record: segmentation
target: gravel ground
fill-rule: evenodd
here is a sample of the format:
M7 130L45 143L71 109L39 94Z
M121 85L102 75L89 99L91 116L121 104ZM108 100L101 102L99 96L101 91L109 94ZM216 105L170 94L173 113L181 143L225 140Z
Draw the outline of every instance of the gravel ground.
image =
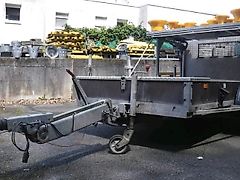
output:
M239 133L240 125L237 120L238 114L232 114L230 118L212 117L194 119L189 122L176 119L158 119L155 117L143 117L136 126L136 131L131 142L131 151L122 155L115 155L109 153L107 144L110 137L116 134L122 134L123 130L122 128L100 125L96 127L90 127L74 133L66 137L41 145L31 143L29 163L25 164L21 163L22 153L15 148L10 141L11 133L2 133L0 136L0 179L30 179L37 180L41 179L52 180L71 180L76 179L91 180L121 179L119 180L132 179L130 180L162 179L239 179L240 173L238 169L240 166L240 159L239 155L240 145L240 140ZM2 117L14 116L28 113L47 112L53 112L57 114L75 107L75 103L64 103L66 104L42 105L8 105L5 109L0 111ZM24 138L18 136L17 141L20 145L24 145Z

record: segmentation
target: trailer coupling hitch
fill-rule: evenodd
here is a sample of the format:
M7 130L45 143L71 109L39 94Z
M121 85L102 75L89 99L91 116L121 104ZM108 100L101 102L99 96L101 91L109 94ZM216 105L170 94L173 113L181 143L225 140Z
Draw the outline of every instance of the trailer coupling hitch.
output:
M21 122L16 125L12 131L12 134L11 139L14 146L19 150L23 152L22 162L25 163L27 163L30 155L29 154L30 143L29 142L42 143L47 140L48 136L48 131L47 126L45 123L38 121L37 122L27 123ZM16 132L20 133L24 135L26 140L26 144L25 149L20 148L17 144L16 140L15 135Z
M53 117L53 113L47 113L45 114L37 114L22 116L9 118L7 119L0 119L0 131L4 131L5 130L9 132L11 132L11 140L13 144L19 151L23 152L22 162L27 164L29 157L30 140L31 141L37 143L42 143L48 139L48 129L47 127ZM26 142L25 148L20 147L17 143L16 140L16 133L19 133L25 136Z
M39 122L30 124L22 122L20 122L14 127L13 127L12 131L11 140L13 144L18 150L23 152L22 161L23 163L27 163L29 158L29 149L30 145L29 140L37 142L36 141L36 137L38 133L38 130L41 125ZM26 144L24 149L18 146L16 140L16 132L20 133L24 135L26 140ZM0 130L9 130L8 128L8 124L6 119L1 119L0 122Z

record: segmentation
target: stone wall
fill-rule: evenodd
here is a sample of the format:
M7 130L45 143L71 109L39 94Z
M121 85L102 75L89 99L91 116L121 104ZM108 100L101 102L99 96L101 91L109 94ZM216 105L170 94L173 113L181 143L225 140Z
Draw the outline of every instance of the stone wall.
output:
M20 59L8 58L0 58L0 99L8 100L27 99L36 99L40 97L51 98L70 98L73 92L72 85L71 77L66 73L65 69L69 69L77 75L88 75L89 69L87 60L56 59L41 58L35 59L24 58ZM92 60L92 75L115 76L121 76L127 73L125 68L126 64L125 60L112 59L112 60L107 59L103 60ZM141 74L149 76L155 76L155 60L147 61L141 61L138 66L137 71ZM174 65L178 66L179 71L179 61L160 61L160 72L173 72ZM145 68L146 64L150 64L150 68L148 73L146 73ZM136 63L135 59L132 64Z

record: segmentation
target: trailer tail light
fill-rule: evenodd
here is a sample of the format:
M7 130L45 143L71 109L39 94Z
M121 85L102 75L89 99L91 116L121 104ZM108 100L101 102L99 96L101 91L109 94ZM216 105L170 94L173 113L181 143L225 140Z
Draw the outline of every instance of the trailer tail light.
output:
M203 89L208 89L208 83L203 83Z

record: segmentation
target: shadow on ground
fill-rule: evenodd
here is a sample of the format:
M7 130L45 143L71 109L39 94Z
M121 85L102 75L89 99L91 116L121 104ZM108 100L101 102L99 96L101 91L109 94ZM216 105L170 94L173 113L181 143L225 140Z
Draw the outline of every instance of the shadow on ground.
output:
M5 172L4 174L0 173L0 179L24 179L31 179L32 175L35 173L41 174L42 171L55 167L62 166L82 158L91 154L97 153L97 152L105 150L108 147L105 145L97 144L95 145L87 145L81 148L80 148L63 153L51 157L43 160L36 163L32 163L27 166L21 167L12 171ZM24 171L27 169L29 171Z
M138 118L138 122L135 126L135 132L132 139L130 144L153 148L156 148L169 151L180 151L182 150L220 141L231 137L240 135L240 119L236 118L240 115L239 113L226 113L228 114L215 115L198 117L190 119L163 118L161 118L154 116L143 116ZM91 135L98 136L109 139L112 136L116 134L122 134L124 129L117 127L113 128L105 125L97 128L92 127L85 130L85 133ZM225 135L218 139L207 140L211 137L220 133Z

